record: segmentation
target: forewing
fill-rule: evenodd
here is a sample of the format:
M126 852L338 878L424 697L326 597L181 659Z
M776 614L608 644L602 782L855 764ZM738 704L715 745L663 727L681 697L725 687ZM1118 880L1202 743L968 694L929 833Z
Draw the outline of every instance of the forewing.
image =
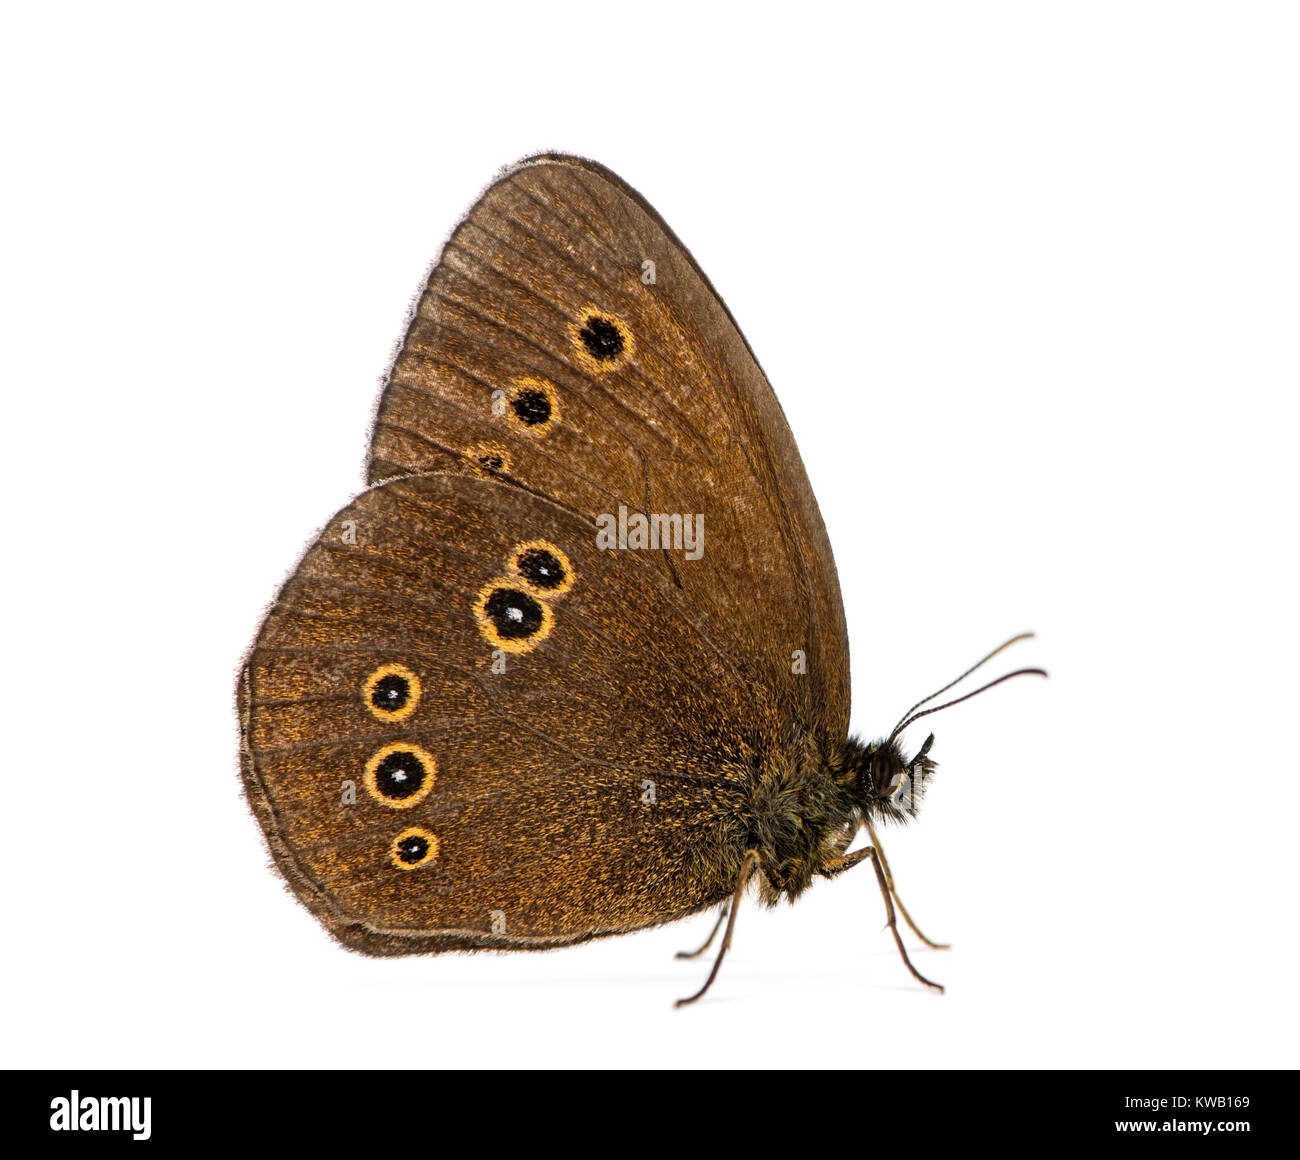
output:
M490 187L452 235L421 297L380 403L371 452L371 481L436 470L502 475L587 517L632 512L704 516L704 556L688 561L682 552L657 552L652 563L684 595L710 636L795 724L813 729L828 747L842 744L849 721L849 670L844 618L832 552L801 459L777 399L731 315L689 254L650 205L609 171L573 157L547 156L524 161Z

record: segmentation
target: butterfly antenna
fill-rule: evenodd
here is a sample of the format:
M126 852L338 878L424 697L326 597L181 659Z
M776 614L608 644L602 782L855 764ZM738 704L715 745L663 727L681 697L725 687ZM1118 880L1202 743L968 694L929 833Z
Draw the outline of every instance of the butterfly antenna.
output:
M903 729L922 717L932 714L965 701L1011 678L1023 675L1038 675L1044 677L1048 676L1047 672L1040 668L1026 668L1009 673L964 696L915 714L904 721L896 728L890 739L892 741L898 734Z
M915 713L917 709L945 693L976 671L990 660L1015 643L1032 638L1035 633L1029 632L1016 635L1003 643L945 686L918 702L906 711L890 735L889 742L894 741L903 729L919 718L964 701L1014 676L1032 674L1048 676L1043 669L1023 669L1008 674L967 695L921 713Z

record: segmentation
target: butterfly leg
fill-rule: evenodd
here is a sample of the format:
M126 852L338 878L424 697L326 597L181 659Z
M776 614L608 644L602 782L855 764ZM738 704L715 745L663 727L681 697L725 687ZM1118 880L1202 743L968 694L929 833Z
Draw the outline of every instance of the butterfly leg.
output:
M698 957L709 948L721 928L723 921L727 918L730 907L730 899L721 906L719 915L711 932L706 941L694 951L690 952L681 951L676 953L675 958L680 959L692 959Z
M867 822L866 827L872 843L875 848L893 899L906 923L916 936L924 943L933 949L951 949L949 944L940 944L932 941L921 932L912 919L898 894L882 847L873 827Z
M739 904L749 880L758 865L758 855L756 851L750 851L743 863L735 890L728 906L728 919L723 941L711 971L703 987L690 997L677 1000L675 1006L680 1007L696 1001L708 991L717 976L722 961L730 945Z
M887 923L903 961L912 975L921 983L942 992L944 988L923 976L912 964L898 930L890 883L883 868L883 861L877 849L869 846L850 854L830 860L818 873L827 878L833 877L870 858L875 869L879 886L886 905Z
M871 856L873 851L870 846L846 855L831 859L816 872L821 876L827 878L833 878L854 867L866 858Z
M911 973L917 980L927 986L943 992L944 988L923 976L912 964L898 930L890 887L884 871L879 853L874 847L866 847L867 851L871 856L880 889L885 902L888 917L887 922L901 957Z

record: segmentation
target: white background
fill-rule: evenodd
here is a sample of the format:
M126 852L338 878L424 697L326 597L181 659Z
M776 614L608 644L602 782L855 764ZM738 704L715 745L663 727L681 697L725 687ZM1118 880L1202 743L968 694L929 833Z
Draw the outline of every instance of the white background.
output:
M6 1066L393 1066L418 1042L432 1065L1293 1067L1297 1066L1295 468L1300 191L1296 9L1271 4L917 4L753 6L274 4L27 6L0 34L6 169L3 192L5 564L4 1021L0 1057ZM370 960L339 950L278 885L238 788L233 682L264 608L313 531L359 489L372 405L407 309L446 233L503 163L548 147L596 157L642 191L692 249L740 321L781 397L812 477L839 562L854 656L854 728L876 736L909 705L1016 630L1040 633L1004 659L1051 669L934 718L940 772L918 823L886 837L902 893L924 927L956 945L916 961L949 988L942 998L915 986L894 956L869 870L817 886L794 907L742 911L733 953L707 1002L674 1012L708 967L670 957L704 936L708 919L557 953Z

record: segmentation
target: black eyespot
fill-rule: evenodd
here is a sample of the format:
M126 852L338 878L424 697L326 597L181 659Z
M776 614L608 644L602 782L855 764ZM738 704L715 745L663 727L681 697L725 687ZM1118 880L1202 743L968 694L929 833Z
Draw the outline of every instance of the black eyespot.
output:
M507 567L517 576L522 587L530 594L545 602L565 594L573 587L575 576L567 555L556 544L544 539L535 539L516 545L507 561Z
M397 856L399 860L408 865L422 860L428 855L429 845L427 839L419 835L413 835L400 840L397 844Z
M398 808L406 808L423 799L431 790L435 777L436 763L430 754L416 746L400 742L386 746L373 755L367 764L364 783L369 793L383 804Z
M528 653L547 638L555 623L555 615L542 589L533 590L530 582L520 574L496 577L481 588L472 606L473 615L481 635L492 648L515 654ZM536 541L514 549L516 554L524 548L548 546ZM557 551L557 557L563 562L563 555Z
M371 704L380 711L390 712L400 711L408 703L410 696L410 686L406 678L398 674L390 674L380 678L371 691Z
M485 603L485 612L499 636L506 640L521 640L534 636L541 628L545 619L542 607L536 599L519 589L501 587L493 590Z
M404 800L419 792L422 787L427 774L422 762L414 754L404 751L389 753L377 766L375 777L376 787L382 797L399 800Z
M585 324L579 331L579 336L591 357L602 363L616 358L624 351L625 341L623 333L617 324L607 318L597 315L592 315L587 319Z
M404 720L414 713L421 694L421 685L418 677L412 670L401 664L391 663L384 665L370 673L363 686L362 693L363 702L373 715L383 721L392 722Z
M467 449L465 453L465 465L470 472L481 477L488 473L508 472L511 468L511 457L506 448L495 442L480 442ZM552 405L551 412L553 418L555 413Z
M404 831L395 838L390 848L390 855L393 862L398 868L406 870L412 869L431 860L437 856L439 848L438 838L428 830L418 827L414 827Z
M550 400L545 392L535 387L526 387L518 392L511 401L516 415L520 421L529 426L536 426L547 422L551 418L552 408Z
M562 587L567 577L567 570L559 558L547 548L531 548L522 553L516 561L517 569L534 587L549 591Z

